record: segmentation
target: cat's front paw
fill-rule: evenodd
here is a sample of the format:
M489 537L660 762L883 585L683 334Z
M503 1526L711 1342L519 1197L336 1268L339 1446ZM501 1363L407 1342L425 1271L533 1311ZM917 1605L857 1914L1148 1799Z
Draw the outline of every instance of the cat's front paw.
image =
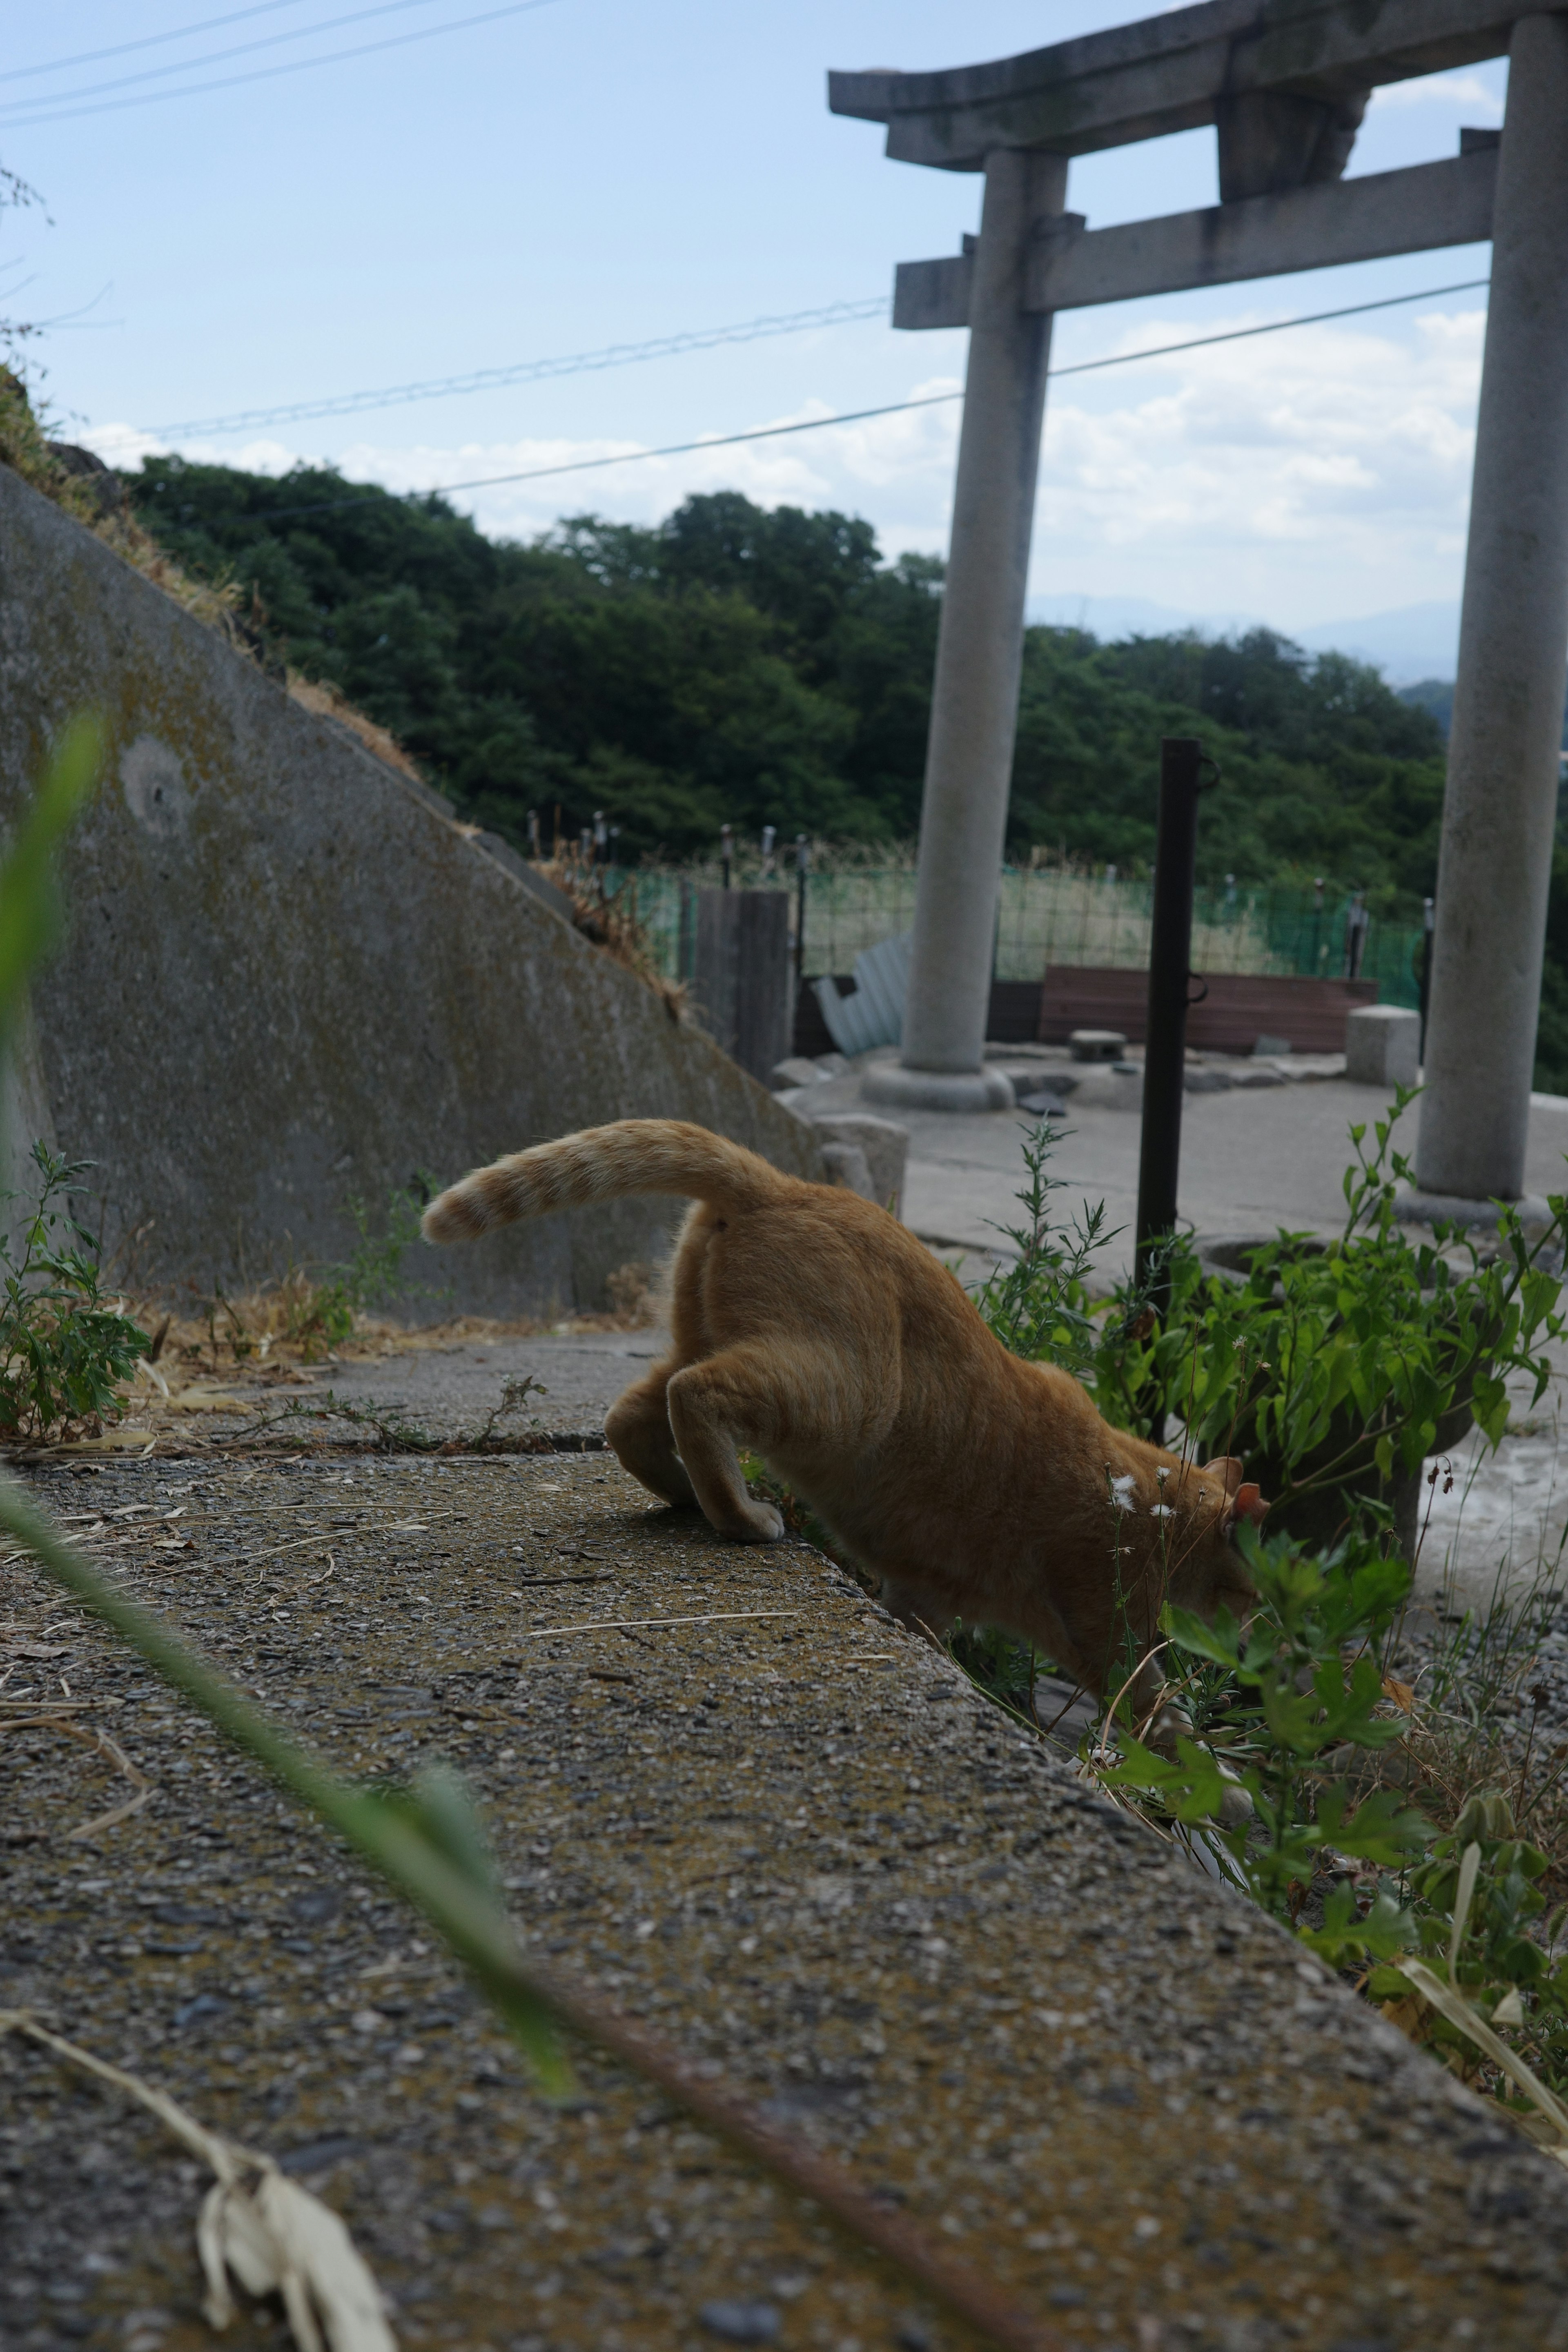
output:
M734 1525L727 1530L735 1539L745 1542L773 1543L782 1539L785 1532L784 1523L781 1515L772 1505L750 1501Z

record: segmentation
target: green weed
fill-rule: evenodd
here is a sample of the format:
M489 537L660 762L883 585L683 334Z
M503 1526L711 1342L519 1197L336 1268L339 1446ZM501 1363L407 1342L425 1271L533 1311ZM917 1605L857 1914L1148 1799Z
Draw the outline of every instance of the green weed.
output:
M359 1241L346 1262L325 1268L317 1279L296 1286L289 1295L286 1335L310 1357L317 1347L326 1351L352 1338L359 1318L399 1290L402 1264L406 1252L419 1237L423 1204L437 1187L420 1178L421 1192L396 1187L389 1192L381 1232L374 1231L374 1213L362 1196L351 1195L344 1204L359 1233Z
M37 1190L15 1237L0 1234L0 1436L41 1442L98 1427L121 1411L119 1391L152 1344L148 1333L103 1297L97 1238L79 1221L71 1203L91 1163L68 1161L37 1140L30 1154L37 1172ZM5 1193L0 1201L7 1208L22 1196Z

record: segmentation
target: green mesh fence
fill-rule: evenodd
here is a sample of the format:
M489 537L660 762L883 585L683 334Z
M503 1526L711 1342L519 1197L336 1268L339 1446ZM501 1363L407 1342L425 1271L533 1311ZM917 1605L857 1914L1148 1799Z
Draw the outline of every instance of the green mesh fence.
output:
M994 975L1003 981L1039 981L1047 966L1147 968L1152 916L1152 882L1108 875L1083 875L1046 868L1005 867L1000 877ZM1199 888L1194 898L1193 967L1200 972L1345 977L1356 900L1347 891L1217 886ZM912 923L916 877L912 865L812 871L806 877L804 971L807 977L850 972L858 951L907 931ZM614 878L612 888L635 892L637 913L665 977L689 978L695 890L717 885L718 871L706 866L689 872L642 871ZM1378 983L1380 1002L1412 1007L1418 1005L1422 929L1373 916L1364 924L1360 977ZM795 920L796 877L787 869L770 877L736 874L737 882L787 890Z

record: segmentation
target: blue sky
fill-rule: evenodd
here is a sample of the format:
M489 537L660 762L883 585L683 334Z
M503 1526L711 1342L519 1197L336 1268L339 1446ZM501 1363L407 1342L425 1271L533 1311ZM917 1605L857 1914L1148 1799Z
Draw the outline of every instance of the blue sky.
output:
M231 0L60 0L15 19L0 77L0 159L43 192L53 226L34 212L0 218L0 302L23 317L85 316L44 338L45 390L68 430L113 453L171 446L160 425L728 323L886 292L896 260L951 251L977 219L978 180L888 163L879 128L827 115L826 68L970 63L1124 19L1124 5L793 0L789 7L556 0L357 58L132 107L124 100L458 22L482 11L475 0L422 0L328 31L356 0L287 0L220 29L56 73L26 69L230 13ZM1032 584L1039 595L1142 598L1200 614L1255 614L1289 629L1458 595L1485 295L1472 294L1064 383L1050 397ZM453 399L179 442L195 454L273 468L317 457L402 488L895 401L962 381L963 335L897 336L879 320ZM940 407L908 418L459 498L487 530L529 536L568 510L651 520L692 488L720 486L868 515L889 550L943 547L956 412ZM1486 274L1484 247L1070 316L1057 326L1058 362ZM1351 165L1357 173L1454 153L1459 126L1501 120L1501 65L1408 85L1374 103ZM1068 201L1096 226L1215 200L1213 134L1194 133L1074 163ZM175 74L86 96L87 86L174 64ZM306 37L207 65L216 51L300 31Z

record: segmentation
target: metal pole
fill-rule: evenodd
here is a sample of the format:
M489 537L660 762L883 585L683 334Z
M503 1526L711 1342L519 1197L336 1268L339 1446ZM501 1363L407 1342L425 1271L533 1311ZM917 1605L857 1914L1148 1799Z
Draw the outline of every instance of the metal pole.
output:
M727 892L731 885L733 827L726 823L721 826L721 886Z
M1425 1066L1431 985L1435 914L1435 900L1431 896L1424 898L1423 941L1419 979L1419 1006L1421 1025L1419 1052L1421 1064Z
M1198 796L1205 755L1196 739L1162 739L1157 843L1151 940L1135 1257L1136 1278L1142 1283L1153 1276L1156 1308L1163 1313L1169 1290L1168 1276L1160 1279L1159 1253L1176 1230ZM1163 1414L1155 1416L1154 1442L1163 1438Z
M808 838L804 833L795 838L796 884L797 903L796 909L795 975L798 989L804 976L804 962L809 852Z

